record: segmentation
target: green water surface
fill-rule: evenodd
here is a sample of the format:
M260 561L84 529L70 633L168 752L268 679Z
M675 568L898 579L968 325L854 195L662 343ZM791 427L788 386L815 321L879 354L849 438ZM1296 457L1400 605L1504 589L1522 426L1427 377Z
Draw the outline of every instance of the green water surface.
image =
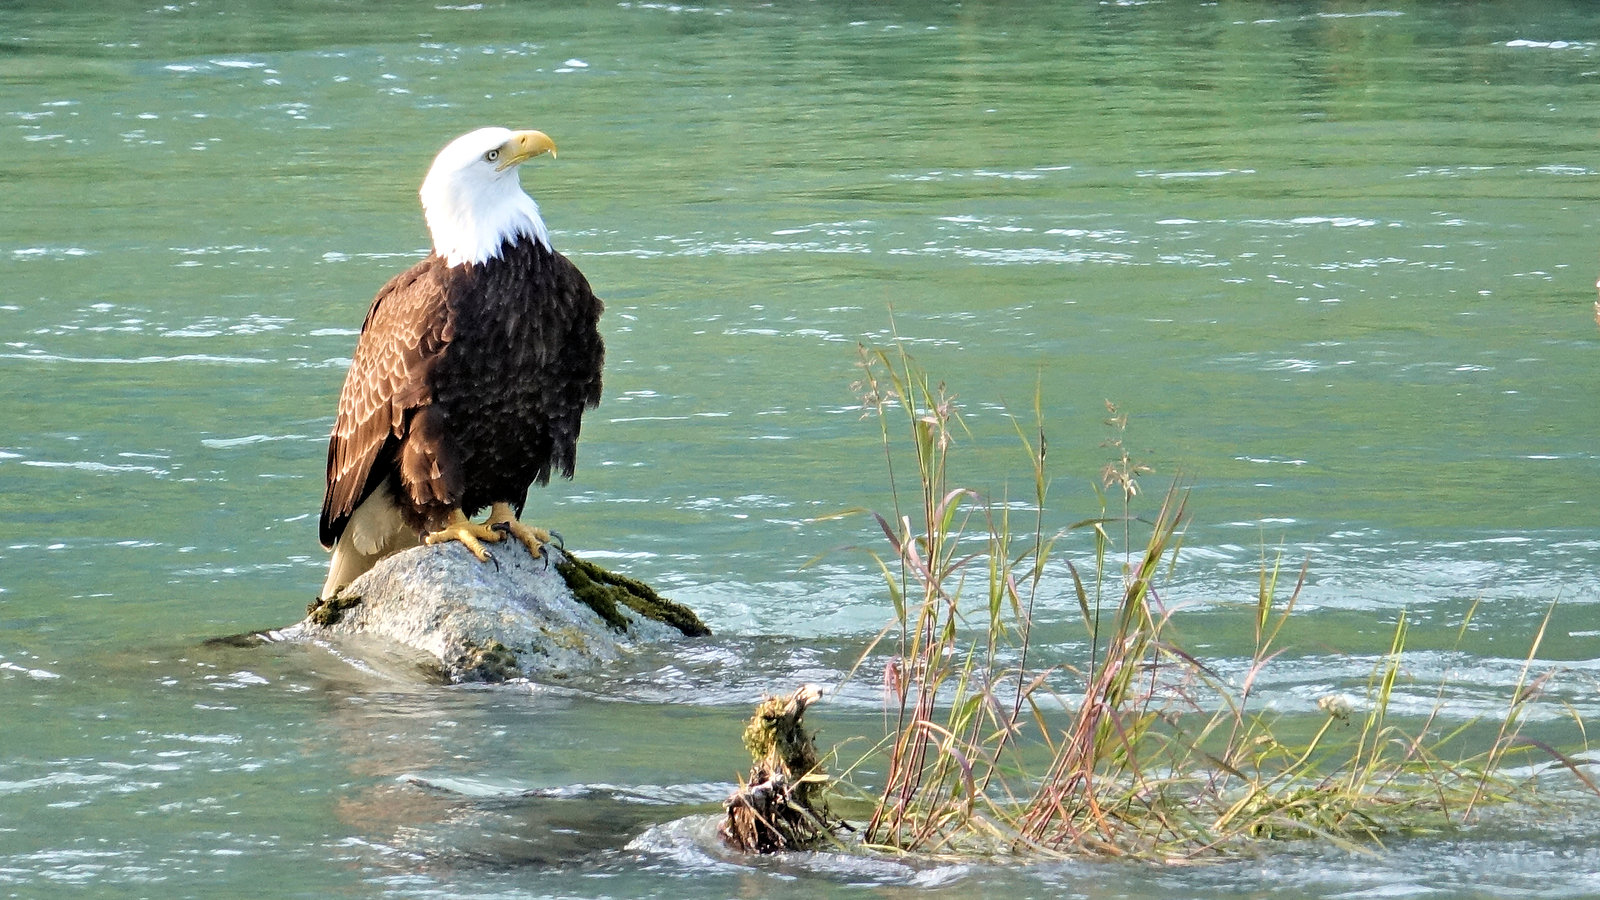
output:
M1155 468L1145 489L1190 483L1194 523L1168 594L1193 645L1227 672L1249 649L1243 618L1264 552L1312 562L1293 651L1260 688L1286 711L1305 710L1326 690L1359 690L1402 608L1417 648L1398 702L1426 711L1446 678L1448 718L1500 709L1549 603L1558 602L1539 660L1563 671L1529 715L1581 752L1569 715L1598 716L1600 565L1595 212L1600 186L1600 11L1583 3L1184 2L938 3L246 3L0 4L0 896L791 897L825 896L1340 897L1600 897L1600 816L1508 815L1459 834L1403 839L1374 857L1289 845L1247 862L1173 871L1133 864L919 865L831 857L750 862L720 852L702 830L744 765L739 718L762 691L839 681L891 613L872 561L870 521L816 518L848 507L891 505L876 424L861 419L856 343L900 340L957 394L972 434L957 447L962 479L998 498L1032 491L1009 413L1029 419L1037 386L1050 443L1052 529L1095 514L1107 399L1131 415L1126 445ZM324 576L315 528L333 402L371 294L427 249L415 191L434 152L454 135L488 123L548 131L561 155L524 168L556 241L606 298L606 397L586 421L577 479L534 494L528 514L590 557L648 581L702 613L717 637L648 655L627 671L496 690L438 687L321 647L211 647L205 639L294 622ZM1038 651L1071 662L1086 653L1075 601L1058 591L1038 609ZM825 742L881 728L870 677L817 710ZM1062 554L1083 563L1088 544L1071 535Z

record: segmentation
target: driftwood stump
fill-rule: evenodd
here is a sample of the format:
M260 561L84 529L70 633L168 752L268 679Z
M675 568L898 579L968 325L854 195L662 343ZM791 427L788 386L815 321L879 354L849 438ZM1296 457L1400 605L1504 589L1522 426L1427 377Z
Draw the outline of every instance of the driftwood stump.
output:
M801 722L805 709L822 698L820 687L806 684L787 697L769 698L760 703L745 730L743 740L754 761L749 778L726 802L726 817L718 832L726 845L747 852L763 853L814 849L832 840L842 823L831 818L823 797L828 784L812 735Z

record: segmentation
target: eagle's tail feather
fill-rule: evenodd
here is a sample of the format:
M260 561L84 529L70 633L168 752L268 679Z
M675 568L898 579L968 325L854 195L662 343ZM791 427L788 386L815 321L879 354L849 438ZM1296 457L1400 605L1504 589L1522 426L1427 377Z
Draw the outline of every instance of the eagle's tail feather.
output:
M362 554L355 550L348 539L341 539L336 542L332 552L328 575L320 593L320 599L325 601L330 599L340 590L373 566L379 557L375 555Z
M327 578L320 594L321 599L327 600L386 556L419 544L418 535L406 525L387 485L381 485L358 506L334 544Z

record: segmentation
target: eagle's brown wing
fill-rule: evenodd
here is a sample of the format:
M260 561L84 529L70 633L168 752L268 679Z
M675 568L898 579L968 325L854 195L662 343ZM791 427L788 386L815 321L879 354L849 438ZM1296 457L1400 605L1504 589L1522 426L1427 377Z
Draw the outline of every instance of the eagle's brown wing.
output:
M596 407L601 399L605 346L598 329L598 322L605 305L592 291L588 281L570 260L558 253L553 253L558 287L554 293L560 298L562 316L566 324L557 351L558 367L554 377L555 389L548 392L549 396L553 456L552 467L566 478L573 478L576 462L576 450L583 412Z
M321 544L332 548L356 508L389 474L413 412L432 403L430 374L453 337L453 326L446 298L447 281L441 259L434 255L394 278L380 290L367 314L340 397L336 422L328 445L327 481L319 528Z

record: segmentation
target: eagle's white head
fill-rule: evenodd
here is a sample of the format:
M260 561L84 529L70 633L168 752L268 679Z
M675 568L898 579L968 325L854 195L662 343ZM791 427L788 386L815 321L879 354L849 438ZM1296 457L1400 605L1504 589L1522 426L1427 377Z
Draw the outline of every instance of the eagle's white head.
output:
M503 242L523 235L550 247L548 232L535 201L522 190L518 174L520 163L547 152L554 156L557 150L551 138L538 131L514 131L498 127L484 127L456 138L438 153L421 186L420 195L435 252L451 266L482 262L497 256Z

